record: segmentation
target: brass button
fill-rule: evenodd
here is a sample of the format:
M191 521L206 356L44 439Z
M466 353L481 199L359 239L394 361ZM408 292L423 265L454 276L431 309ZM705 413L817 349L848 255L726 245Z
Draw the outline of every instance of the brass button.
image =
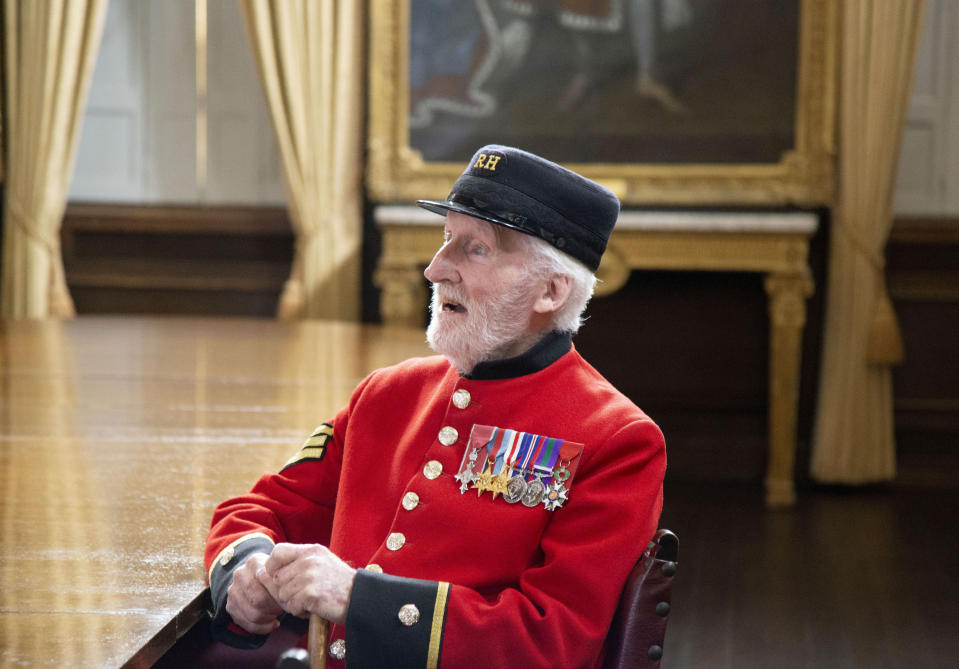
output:
M410 511L414 509L418 506L419 502L419 497L417 493L413 492L409 492L405 494L402 501L402 505L405 510Z
M396 551L400 549L405 545L406 539L405 534L397 532L389 535L386 542L386 547L392 551Z
M457 442L458 436L458 431L454 428L450 426L444 426L439 432L438 436L440 443L446 446L450 446Z
M235 549L232 545L222 552L220 559L220 565L226 567L224 566L228 565L235 555Z
M471 396L468 390L460 388L453 393L452 400L455 407L462 410L467 408L471 402Z
M383 570L381 566L375 563L371 563L365 567L366 570L375 573L382 574Z
M337 639L330 644L329 649L329 653L332 658L338 660L342 660L345 658L346 650L346 644L344 639Z
M398 616L400 622L405 626L411 626L417 623L420 617L420 613L417 607L413 604L406 604L399 609Z
M443 467L441 463L435 460L431 460L424 467L423 473L426 478L430 480L434 480L442 474Z

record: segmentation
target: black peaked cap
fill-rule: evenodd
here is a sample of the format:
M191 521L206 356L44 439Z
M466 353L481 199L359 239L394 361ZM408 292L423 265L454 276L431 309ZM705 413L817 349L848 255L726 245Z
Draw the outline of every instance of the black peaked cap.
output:
M593 272L597 269L620 210L620 201L610 190L574 172L534 154L512 147L497 145L487 145L477 151L463 173L456 181L446 201L418 200L419 205L433 212L445 215L447 211L455 211L538 237L585 264Z

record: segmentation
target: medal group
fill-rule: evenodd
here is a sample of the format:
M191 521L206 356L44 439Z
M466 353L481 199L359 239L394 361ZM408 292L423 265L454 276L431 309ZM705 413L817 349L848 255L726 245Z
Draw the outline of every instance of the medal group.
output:
M494 501L500 494L506 502L513 504L520 503L531 508L542 504L547 510L554 511L564 505L568 498L569 485L572 477L571 466L581 453L582 445L558 439L507 429L475 425L459 471L455 477L460 483L461 495L470 489L476 490L478 496L489 490Z

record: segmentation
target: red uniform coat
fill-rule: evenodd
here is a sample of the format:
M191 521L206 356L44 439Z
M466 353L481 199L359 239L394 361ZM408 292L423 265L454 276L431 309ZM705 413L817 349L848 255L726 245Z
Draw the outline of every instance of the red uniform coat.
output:
M662 503L665 450L661 430L637 407L613 387L571 347L569 336L553 333L521 358L479 365L469 377L462 376L442 357L415 359L373 373L356 388L347 406L323 426L280 473L263 476L249 494L222 503L215 512L205 554L220 628L229 619L224 608L232 571L255 551L269 552L274 542L323 543L358 570L345 626L332 625L330 641L345 639L346 667L599 667L605 637L627 574L656 528ZM469 489L463 494L456 478L473 425L489 425L559 438L584 445L564 506L554 510L514 503ZM413 603L420 615L416 623L400 622L399 609ZM333 659L330 668L345 666Z

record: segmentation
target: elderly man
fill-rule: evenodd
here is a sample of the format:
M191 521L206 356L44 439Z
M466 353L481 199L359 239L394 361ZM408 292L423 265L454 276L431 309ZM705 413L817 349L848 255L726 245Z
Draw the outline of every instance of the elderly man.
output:
M249 494L222 503L214 513L206 554L219 638L235 645L256 646L276 627L283 612L302 617L315 613L331 621L329 653L332 667L599 667L602 647L625 577L657 527L666 459L663 438L657 426L581 357L570 342L594 287L596 270L619 211L619 201L605 188L542 158L514 148L492 145L477 151L446 201L420 201L419 205L446 216L443 242L424 274L434 287L427 339L440 356L411 360L372 373L355 389L347 405L314 433L279 473L263 476Z

